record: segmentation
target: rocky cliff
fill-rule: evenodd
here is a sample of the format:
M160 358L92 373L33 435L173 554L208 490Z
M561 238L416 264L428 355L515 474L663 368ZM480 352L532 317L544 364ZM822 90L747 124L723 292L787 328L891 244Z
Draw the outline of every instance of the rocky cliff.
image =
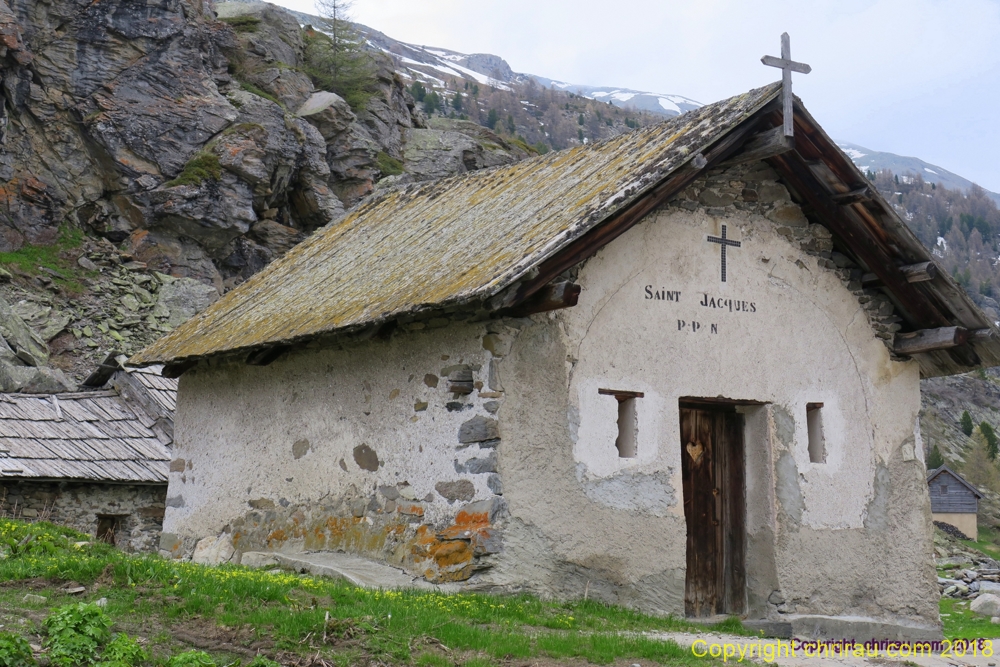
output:
M393 181L431 178L517 160L529 154L480 126L440 118L430 128L387 57L375 57L371 97L363 107L353 109L334 92L318 90L307 70L304 27L286 10L264 3L212 3L207 0L0 0L0 73L4 103L0 120L0 261L7 270L0 293L0 347L0 390L45 390L72 385L111 350L132 351L166 331L371 193L391 173Z

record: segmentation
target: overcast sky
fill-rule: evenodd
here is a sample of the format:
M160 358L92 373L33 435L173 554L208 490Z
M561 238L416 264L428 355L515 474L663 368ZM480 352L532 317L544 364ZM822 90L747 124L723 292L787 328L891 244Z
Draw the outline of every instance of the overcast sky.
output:
M490 3L465 0L356 0L352 10L353 19L402 41L470 53L494 53L506 59L514 70L578 84L609 85L686 96L706 104L780 78L778 71L764 66L758 60L764 54L779 55L779 33L790 32L793 58L811 64L812 74L795 76L795 92L833 138L903 155L920 157L1000 193L1000 0L634 0L595 2L588 0L508 0ZM281 0L278 4L314 14L313 0Z

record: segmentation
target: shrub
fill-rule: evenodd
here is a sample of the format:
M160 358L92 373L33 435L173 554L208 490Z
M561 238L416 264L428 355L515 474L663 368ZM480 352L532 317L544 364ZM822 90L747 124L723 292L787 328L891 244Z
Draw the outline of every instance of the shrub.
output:
M423 102L423 109L426 114L430 115L437 111L441 108L441 97L435 92L430 92L425 95Z
M238 33L253 33L258 31L261 19L257 17L249 15L236 16L221 18L220 20L228 24Z
M24 638L9 632L0 632L0 667L28 667L36 664L30 645Z
M962 413L960 420L960 424L962 432L967 436L971 436L974 428L973 423L971 416L967 410Z
M57 608L43 623L48 633L45 644L48 648L51 663L60 667L74 667L93 663L99 649L110 637L110 627L112 622L105 614L101 608L94 604L78 603Z
M193 650L178 654L170 658L165 665L168 667L217 667L215 661L207 652Z
M149 657L146 651L140 646L136 640L124 633L119 633L109 642L102 653L102 659L96 667L136 667L148 661Z
M410 88L410 92L414 99L418 102L423 102L426 95L426 89L422 82L418 81L414 81Z
M377 155L376 161L379 169L383 176L389 176L403 174L403 163L399 160L394 158L381 150Z
M191 158L185 165L181 173L174 179L164 184L165 187L173 187L183 185L199 185L206 180L217 180L221 177L222 169L218 157L210 153L200 152Z
M258 655L249 663L247 667L281 667L280 663L279 663L264 656Z

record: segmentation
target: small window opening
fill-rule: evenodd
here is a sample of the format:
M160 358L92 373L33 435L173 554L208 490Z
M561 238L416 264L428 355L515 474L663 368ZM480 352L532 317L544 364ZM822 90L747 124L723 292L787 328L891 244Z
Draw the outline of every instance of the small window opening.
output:
M822 418L822 411L823 403L807 403L807 415L808 447L810 462L815 463L825 463L827 454L826 450Z
M119 532L122 517L113 515L98 515L97 520L98 520L96 534L96 538L111 545L116 545L116 537Z
M946 495L948 492L948 485L946 484L940 484L938 488L938 491L939 495Z
M618 417L617 422L618 432L615 444L620 458L633 458L637 456L637 448L638 424L636 412L636 399L644 397L643 392L626 391L606 389L599 389L600 394L613 396L618 402Z

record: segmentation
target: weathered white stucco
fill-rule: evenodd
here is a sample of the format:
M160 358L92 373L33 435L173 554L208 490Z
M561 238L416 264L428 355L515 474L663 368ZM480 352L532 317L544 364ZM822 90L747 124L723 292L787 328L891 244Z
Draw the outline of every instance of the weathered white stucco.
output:
M664 613L683 614L686 535L680 472L679 399L686 397L742 400L746 453L748 618L789 625L810 633L927 636L939 632L930 535L930 514L918 433L919 375L915 362L893 360L869 322L865 309L819 252L809 251L802 235L830 238L788 203L763 216L754 208L673 207L655 212L582 265L575 279L583 288L577 307L527 318L471 323L435 319L383 340L372 340L338 348L301 348L265 367L204 362L181 379L164 547L179 554L190 550L195 540L227 530L244 549L346 548L396 561L433 579L570 597L586 595ZM637 391L637 456L620 459L615 444L618 403L599 389ZM826 460L810 462L806 404L821 403ZM470 395L451 394L443 375L471 371L477 389ZM742 244L728 249L726 282L720 281L720 247L707 239L722 234ZM788 198L783 187L771 183L772 199Z

